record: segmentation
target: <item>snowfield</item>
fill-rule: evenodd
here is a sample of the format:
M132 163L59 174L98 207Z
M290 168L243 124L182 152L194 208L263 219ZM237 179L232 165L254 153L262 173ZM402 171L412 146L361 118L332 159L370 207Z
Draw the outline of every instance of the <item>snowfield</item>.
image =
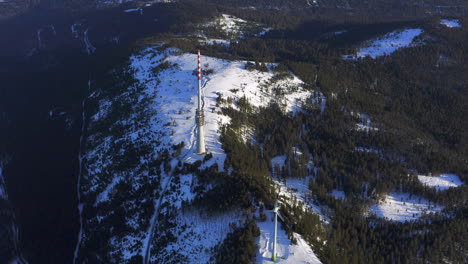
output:
M278 221L277 248L277 262L272 262L272 256L274 232L274 213L267 213L267 220L264 222L256 222L261 232L261 234L257 241L258 245L256 263L261 264L279 263L288 264L317 264L321 262L310 247L298 233L292 233L297 240L297 245L292 245L290 240L287 236L286 232L280 227L280 221Z
M459 186L463 185L463 183L456 174L442 174L439 176L430 176L418 175L418 179L422 184L432 188L434 188L438 191L442 191L451 188L459 187Z
M428 214L433 213L437 213L442 211L443 207L430 202L428 200L406 193L402 193L392 192L392 193L385 195L383 199L370 207L370 214L374 214L378 217L393 221L402 222L416 220L421 217Z
M355 60L369 56L374 59L381 56L389 55L398 50L402 48L408 47L412 46L415 38L423 33L422 29L414 28L416 29L410 29L400 30L394 31L383 36L377 39L371 40L369 44L365 47L361 48L355 55L346 55L342 57L346 60Z
M457 28L461 27L460 21L457 19L443 19L440 21L440 25L441 24L449 28Z

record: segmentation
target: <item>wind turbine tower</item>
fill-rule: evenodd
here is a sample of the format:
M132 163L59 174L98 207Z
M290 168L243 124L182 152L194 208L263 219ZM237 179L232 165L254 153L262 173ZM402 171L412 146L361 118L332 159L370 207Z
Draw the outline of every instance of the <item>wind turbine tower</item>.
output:
M274 214L274 234L273 243L272 258L271 258L273 262L276 262L277 260L277 237L278 221L278 217L284 222L285 222L284 218L282 216L279 211L280 208L278 202L278 196L276 200L275 199L275 204L273 210L266 210L269 212L273 212Z
M198 130L197 137L197 153L200 154L204 154L206 151L205 147L204 130L204 115L203 110L202 89L202 76L201 59L200 50L198 50L198 107L196 111L196 119Z

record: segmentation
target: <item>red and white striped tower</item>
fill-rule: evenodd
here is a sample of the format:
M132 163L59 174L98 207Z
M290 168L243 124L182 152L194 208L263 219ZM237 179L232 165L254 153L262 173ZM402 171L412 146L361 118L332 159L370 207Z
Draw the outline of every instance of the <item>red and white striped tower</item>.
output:
M197 152L199 154L204 154L206 151L205 147L204 130L204 116L203 111L202 90L202 76L201 59L200 50L198 50L198 107L196 113L196 120L198 128Z

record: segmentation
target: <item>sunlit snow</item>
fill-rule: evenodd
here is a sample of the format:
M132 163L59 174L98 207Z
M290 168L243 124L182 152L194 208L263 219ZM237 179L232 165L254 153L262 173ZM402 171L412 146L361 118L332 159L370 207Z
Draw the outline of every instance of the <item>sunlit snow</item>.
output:
M442 191L450 188L457 187L461 186L463 183L456 174L442 174L439 176L430 176L418 175L418 179L422 184L432 188L434 188L439 191Z

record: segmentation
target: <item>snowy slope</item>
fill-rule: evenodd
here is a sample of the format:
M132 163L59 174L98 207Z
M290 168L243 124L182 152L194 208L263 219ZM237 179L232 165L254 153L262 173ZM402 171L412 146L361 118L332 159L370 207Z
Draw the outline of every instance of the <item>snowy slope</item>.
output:
M463 183L456 174L442 174L439 176L430 176L418 175L418 179L422 184L440 191L446 190L450 188L457 187L461 186Z
M259 264L280 263L287 264L316 264L321 263L313 251L310 247L298 233L292 233L297 240L297 245L292 245L286 233L282 228L278 227L277 244L277 262L271 261L273 246L274 228L273 213L268 213L266 222L256 222L261 232L261 234L257 241L258 245L256 263Z
M411 46L415 38L423 33L422 29L415 28L413 29L398 30L387 34L377 39L371 40L369 44L365 47L361 48L355 55L346 55L342 58L349 60L354 60L368 56L374 59L381 56L389 55L399 49Z
M412 195L405 193L401 193L393 192L384 196L383 201L378 201L378 203L371 206L370 209L370 213L375 215L380 218L384 218L393 221L403 222L408 221L416 220L420 217L427 214L441 212L443 207L430 202L425 199Z
M205 135L207 151L213 155L212 159L203 163L202 168L217 164L219 170L223 171L226 155L223 151L219 136L220 125L229 124L229 118L221 114L221 106L237 107L237 100L242 97L246 99L255 106L267 106L272 99L282 104L285 112L294 112L300 110L301 102L310 96L310 92L302 89L302 81L292 75L284 80L272 81L275 73L269 72L250 71L245 69L246 62L238 61L230 61L207 57L202 57L203 68L214 73L203 77L203 105L205 117ZM134 72L134 76L146 87L145 94L152 97L152 103L158 118L164 121L153 124L152 131L169 130L167 139L174 145L183 143L182 154L171 163L175 166L179 160L188 163L192 163L205 157L194 153L195 135L195 114L197 106L197 83L196 78L193 74L197 61L197 56L193 54L181 54L174 50L167 50L160 54L152 49L148 49L131 58L131 67ZM149 253L146 261L161 261L164 255L171 256L176 253L182 258L192 258L193 252L209 252L197 256L202 262L210 257L210 249L218 242L223 240L229 229L229 224L237 219L234 217L229 217L222 221L208 218L193 220L196 214L192 214L189 222L185 217L176 217L175 222L176 227L172 232L185 234L183 239L179 238L168 244L163 252L159 251L153 258ZM191 188L194 182L193 175L179 175L180 181L177 193L166 192L172 181L171 176L163 189L162 196L156 203L156 210L145 242L144 251L151 251L153 236L157 229L156 214L165 212L160 204L169 204L177 208L181 207L182 202L190 202L194 197ZM216 222L222 232L214 233L207 237L207 231L198 226L211 226ZM204 237L211 241L201 244L194 242ZM227 102L222 105L216 102L219 97ZM275 95L277 91L282 91L284 95L280 96ZM197 226L193 226L193 221L200 222ZM185 230L179 230L182 225ZM228 99L233 99L230 104Z
M185 54L173 49L162 50L155 47L144 49L131 57L128 72L134 79L122 74L115 78L123 78L113 86L125 86L111 89L109 94L97 87L92 89L89 99L99 106L89 118L86 147L83 153L83 175L79 189L82 196L83 222L82 240L77 247L77 262L92 261L96 258L111 258L119 263L128 263L142 258L144 263L188 263L194 252L205 252L196 256L202 262L211 257L211 248L225 237L232 223L240 218L233 212L220 216L207 217L197 212L177 216L173 213L185 209L195 198L194 190L199 183L193 174L181 171L182 165L202 161L201 169L217 165L221 172L224 168L225 155L221 145L219 132L222 125L229 124L230 119L222 114L221 107L237 107L239 98L245 98L255 107L266 106L272 101L279 103L286 114L301 111L302 102L311 98L311 92L304 90L302 81L292 74L283 79L277 79L272 71L264 72L245 69L246 61L230 61L202 56L202 67L212 73L203 77L203 106L205 117L205 137L207 150L213 157L207 161L203 161L204 156L194 153L196 133L195 111L197 107L197 77L193 74L197 64L197 54ZM97 238L107 242L110 254L105 256L90 250ZM115 223L120 223L122 231L117 233L112 232ZM206 230L215 225L221 231L210 234ZM210 243L195 243L208 238ZM108 236L99 238L95 236L103 233Z

